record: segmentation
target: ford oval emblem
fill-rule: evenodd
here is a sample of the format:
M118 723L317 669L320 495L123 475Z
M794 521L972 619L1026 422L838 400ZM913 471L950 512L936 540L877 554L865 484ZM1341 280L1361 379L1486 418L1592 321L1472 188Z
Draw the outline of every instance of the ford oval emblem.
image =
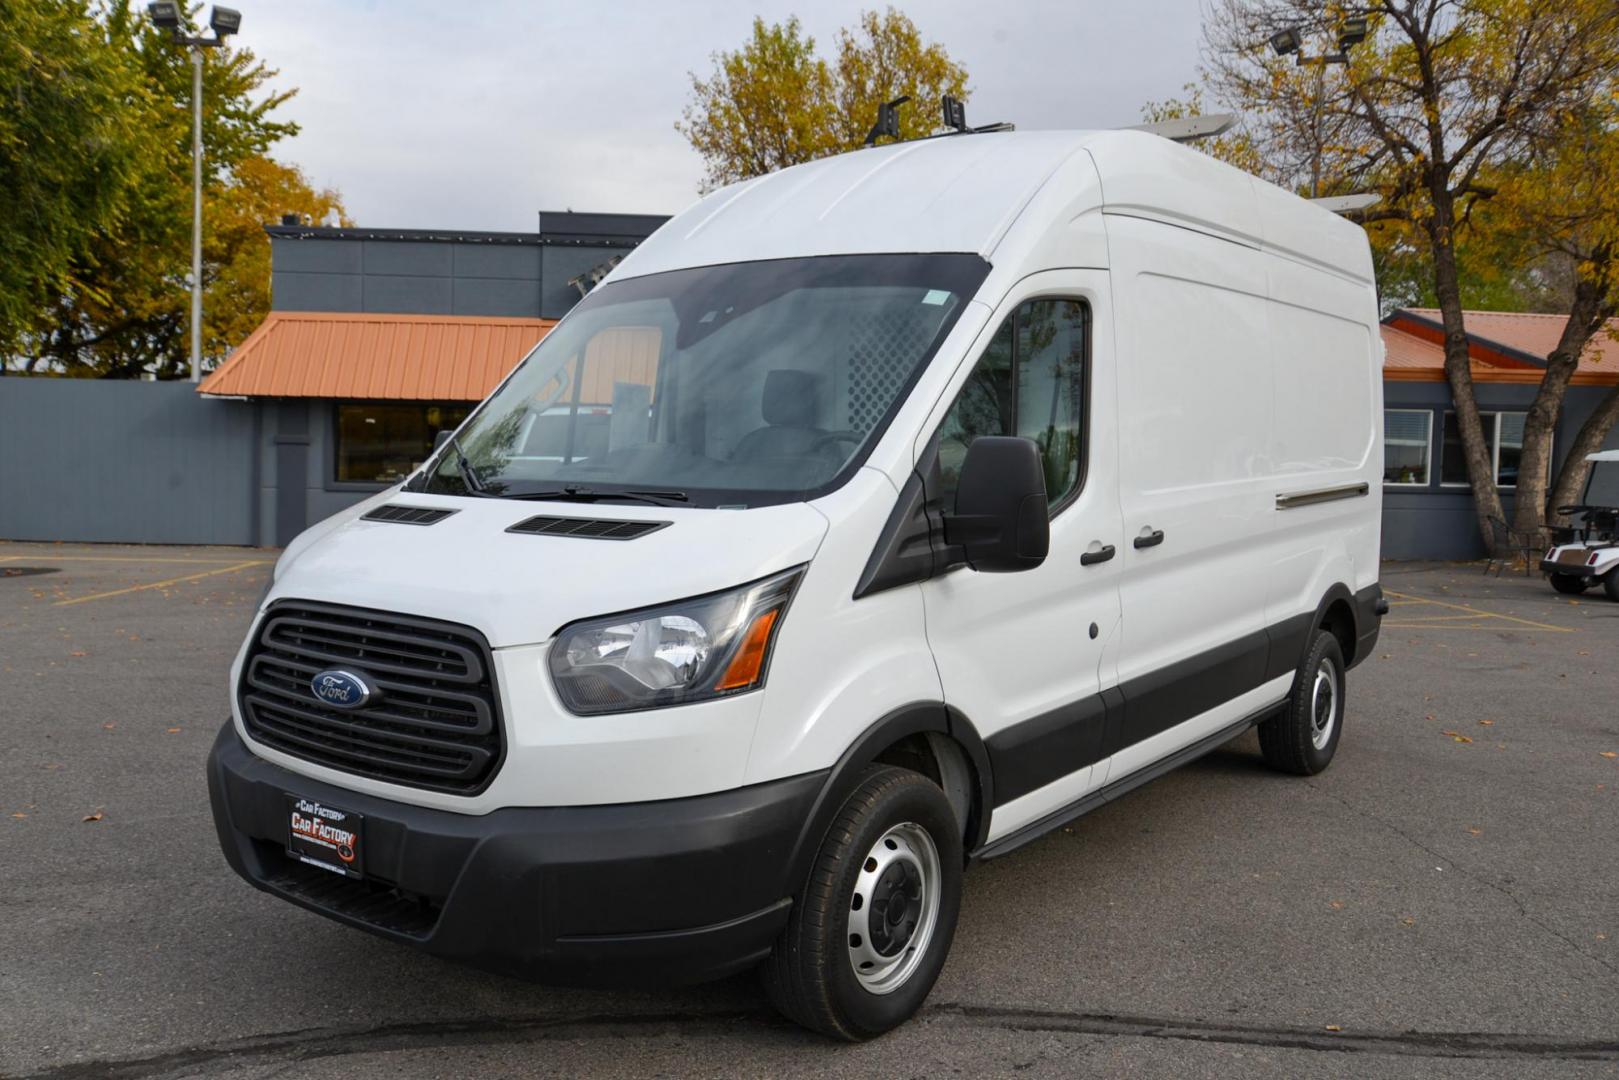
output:
M365 677L354 672L340 669L327 669L313 676L310 683L311 689L316 698L325 704L342 709L357 709L368 703L377 693Z

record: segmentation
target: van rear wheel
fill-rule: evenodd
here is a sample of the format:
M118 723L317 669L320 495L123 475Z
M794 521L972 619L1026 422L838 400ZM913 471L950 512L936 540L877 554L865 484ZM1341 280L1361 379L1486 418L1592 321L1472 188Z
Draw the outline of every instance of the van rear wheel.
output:
M775 1006L791 1020L834 1038L857 1042L897 1027L919 1010L941 971L952 940L960 904L963 863L961 831L944 791L920 773L891 766L873 766L866 772L830 827L804 888L794 902L787 926L762 968L764 986Z
M1313 775L1325 769L1331 761L1341 736L1344 712L1345 665L1341 648L1335 636L1328 631L1318 631L1296 676L1291 693L1282 712L1258 725L1261 748L1267 763L1278 770L1299 775Z

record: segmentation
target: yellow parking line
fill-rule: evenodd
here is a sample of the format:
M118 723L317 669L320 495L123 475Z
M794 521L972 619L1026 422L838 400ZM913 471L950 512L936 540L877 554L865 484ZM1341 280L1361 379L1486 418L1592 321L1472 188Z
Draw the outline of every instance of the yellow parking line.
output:
M1387 629L1402 629L1413 628L1420 629L1479 630L1500 633L1509 629L1498 626L1468 624L1404 623L1386 622L1381 625ZM1530 625L1526 627L1511 627L1511 632L1519 633L1530 632L1548 632L1565 633L1574 632L1572 628Z
M1504 620L1543 631L1562 632L1572 632L1572 628L1562 627L1533 621L1510 615L1490 612L1464 605L1390 591L1384 594L1404 601L1428 604L1464 612L1476 618ZM1385 625L1409 625L1385 623Z
M16 559L35 558L43 562L84 561L150 563L172 563L186 565L223 565L232 562L226 559L197 559L153 557L66 556L45 552L28 555L0 556L0 562ZM274 560L253 560L253 564L267 563Z
M1482 616L1474 614L1459 614L1455 615L1414 615L1411 619L1423 623L1433 623L1478 621ZM1412 625L1414 622L1408 622L1401 625Z
M229 573L255 566L266 565L264 560L255 560L158 582L133 586L121 589L59 601L54 606L68 606L147 590L163 588L221 574Z

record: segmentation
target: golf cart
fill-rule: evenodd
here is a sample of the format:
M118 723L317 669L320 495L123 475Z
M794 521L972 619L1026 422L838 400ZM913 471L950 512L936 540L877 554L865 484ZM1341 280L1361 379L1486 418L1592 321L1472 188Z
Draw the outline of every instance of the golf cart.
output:
M1559 514L1579 518L1575 526L1566 530L1542 560L1541 567L1558 593L1579 594L1599 582L1610 599L1619 601L1619 533L1619 450L1606 450L1588 455L1587 460L1592 463L1581 504L1558 507Z

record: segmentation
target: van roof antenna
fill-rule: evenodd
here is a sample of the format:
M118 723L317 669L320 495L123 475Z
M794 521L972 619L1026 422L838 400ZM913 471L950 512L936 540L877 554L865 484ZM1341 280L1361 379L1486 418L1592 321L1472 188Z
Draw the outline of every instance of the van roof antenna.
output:
M877 120L865 138L863 146L872 146L883 135L897 140L900 136L898 114L898 107L910 101L909 95L903 95L893 100L879 105Z
M1186 143L1223 134L1235 125L1238 119L1235 114L1213 114L1215 115L1185 117L1132 126L1123 130L1136 130L1158 135L1175 142Z

